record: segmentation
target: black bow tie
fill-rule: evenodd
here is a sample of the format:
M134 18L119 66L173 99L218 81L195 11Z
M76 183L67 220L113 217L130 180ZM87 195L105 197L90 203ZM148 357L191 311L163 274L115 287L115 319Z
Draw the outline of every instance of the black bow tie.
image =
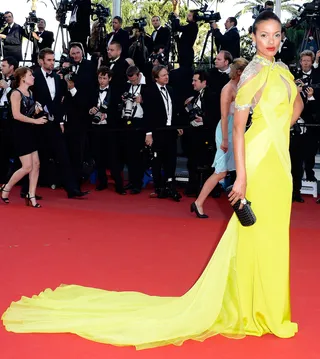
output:
M163 91L167 90L166 89L166 88L162 86L161 89Z
M100 94L101 93L106 92L108 92L108 88L104 89L99 89Z
M117 60L112 60L111 59L110 64L115 64Z
M49 73L46 73L46 78L50 77L53 78L54 76L53 72Z

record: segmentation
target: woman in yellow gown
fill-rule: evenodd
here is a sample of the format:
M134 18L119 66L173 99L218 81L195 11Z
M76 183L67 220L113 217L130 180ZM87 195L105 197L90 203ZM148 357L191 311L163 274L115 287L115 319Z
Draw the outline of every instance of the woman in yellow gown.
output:
M122 346L132 345L140 349L170 344L180 345L187 339L203 340L217 333L235 338L250 335L259 336L270 333L282 338L292 337L297 331L297 325L291 321L289 290L289 226L291 202L291 185L289 146L289 128L299 117L302 107L292 76L284 64L274 62L273 57L279 47L281 35L281 21L272 12L264 12L258 17L254 25L254 37L258 54L247 67L242 75L237 97L234 130L234 146L237 171L237 179L230 197L232 202L247 197L251 202L258 221L251 227L242 227L234 214L217 248L202 275L189 291L181 297L157 297L135 292L115 292L73 285L61 286L53 291L49 289L31 298L22 297L20 301L13 303L3 315L2 319L7 330L13 332L73 333L94 341ZM245 126L250 107L254 107L252 127L244 134Z

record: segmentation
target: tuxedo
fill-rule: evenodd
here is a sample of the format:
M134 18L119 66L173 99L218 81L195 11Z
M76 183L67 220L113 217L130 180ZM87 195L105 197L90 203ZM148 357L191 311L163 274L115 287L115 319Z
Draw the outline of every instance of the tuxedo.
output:
M144 100L144 113L146 124L146 132L148 133L152 132L153 142L152 148L156 155L152 162L152 170L155 189L159 196L166 186L168 186L168 180L170 181L170 185L174 185L176 165L177 147L177 129L169 129L173 126L177 126L178 122L178 119L176 111L176 105L173 91L171 87L167 86L166 85L162 95L162 91L156 83L153 83L146 92ZM164 178L162 175L162 168L164 172Z
M166 27L161 26L156 30L154 30L151 36L152 41L152 45L153 47L151 53L155 47L160 45L164 47L165 49L165 53L167 54L169 49L170 43L170 30Z
M94 92L96 75L91 62L84 59L76 67L76 73L74 76L74 81L75 87L66 93L64 100L65 109L67 116L67 121L65 125L65 131L70 158L77 183L80 185L81 180L83 163L85 159L85 149L87 142L87 131L90 126L90 120L89 113L91 102L91 94Z
M59 168L62 179L62 183L67 193L71 194L75 190L79 190L79 187L76 185L70 162L65 140L59 125L62 120L63 115L62 100L64 94L64 90L65 83L61 81L60 76L53 72L51 73L52 77L48 77L42 69L39 68L34 71L34 85L32 89L35 101L39 102L45 110L49 111L49 120L45 125L37 127L37 137L39 145L39 154L41 162L40 180L51 186L53 180L50 176L50 167L52 163L51 159L53 159Z
M240 56L240 37L238 29L236 27L232 27L222 35L222 34L218 28L216 29L212 29L213 36L215 37L216 44L218 51L224 50L230 52L233 58L239 58Z
M194 60L194 53L193 46L196 40L198 32L198 24L195 22L190 22L186 25L182 26L181 27L179 19L176 19L174 23L174 29L182 33L177 43L178 49L179 62L180 66L187 66L192 67Z
M276 60L280 60L287 65L291 64L293 61L295 57L295 47L294 43L289 40L286 37L285 40L282 42L281 43L279 50L276 54L275 57Z
M121 28L116 32L114 31L108 34L107 39L107 48L110 43L110 42L114 41L120 44L122 48L122 50L121 57L125 59L126 58L128 57L129 43L129 33Z
M307 180L311 180L314 179L314 173L313 169L315 165L315 157L319 148L319 140L320 134L319 127L306 127L306 133L304 136L304 143L303 147L299 146L299 151L303 151L303 159L306 176ZM301 114L301 117L307 125L309 124L314 125L320 123L320 112L319 108L320 94L320 89L315 87L313 97L309 99L303 91L300 94L303 100L304 104L304 108ZM295 74L295 79L302 79L305 84L311 86L314 84L320 84L320 70L312 68L308 73L303 73L303 70L298 70Z
M54 41L54 36L53 32L44 30L46 31L40 32L36 32L36 34L43 40L41 41L42 42L38 41L38 47L40 51L45 48L52 48L52 45Z
M14 58L19 62L22 61L22 36L27 37L25 32L23 28L19 25L15 23L13 23L12 27L6 26L2 32L0 33L6 35L6 39L2 40L4 45L3 47L4 57L12 56Z

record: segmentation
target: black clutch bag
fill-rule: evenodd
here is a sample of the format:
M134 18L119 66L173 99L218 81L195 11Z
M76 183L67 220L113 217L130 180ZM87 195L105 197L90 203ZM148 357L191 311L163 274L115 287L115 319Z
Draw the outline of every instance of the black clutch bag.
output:
M256 217L251 207L251 202L246 199L245 198L246 203L244 204L243 205L242 209L239 209L241 202L241 200L239 200L232 206L242 226L252 226L256 221ZM228 194L232 191L232 186L229 186L226 190Z

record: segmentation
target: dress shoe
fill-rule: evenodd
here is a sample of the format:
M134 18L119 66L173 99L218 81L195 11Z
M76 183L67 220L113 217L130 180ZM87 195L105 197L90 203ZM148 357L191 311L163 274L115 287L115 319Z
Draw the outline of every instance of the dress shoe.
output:
M97 191L101 191L107 189L108 187L108 185L106 184L100 184L98 185L97 185L95 190Z
M24 199L27 197L28 193L20 192L20 197ZM42 200L43 198L42 196L36 195L35 194L35 199L38 200Z
M314 176L309 176L311 177L308 177L307 176L306 181L313 182L317 182L317 178Z
M293 195L292 200L292 202L304 203L305 202L303 198L302 199L301 195Z
M190 209L191 213L195 212L197 217L203 219L209 218L209 216L205 214L201 214L198 209L195 202L193 202L190 207Z
M85 196L91 192L87 191L73 190L75 191L69 192L68 193L68 197L69 199L76 198L80 198Z
M125 188L116 188L115 192L116 190L116 194L117 193L121 195L125 195L128 193L123 189Z
M128 184L124 186L124 190L126 190L133 189L133 185L129 182Z
M156 198L163 199L168 198L168 194L166 190L163 188L156 188L155 191L150 194L150 198Z
M318 204L320 204L320 199L319 199L315 202Z
M167 193L169 198L172 198L174 201L179 202L182 197L180 193L174 188L166 188Z
M134 194L133 195L141 193L141 190L138 188L133 188L130 190L130 194Z

